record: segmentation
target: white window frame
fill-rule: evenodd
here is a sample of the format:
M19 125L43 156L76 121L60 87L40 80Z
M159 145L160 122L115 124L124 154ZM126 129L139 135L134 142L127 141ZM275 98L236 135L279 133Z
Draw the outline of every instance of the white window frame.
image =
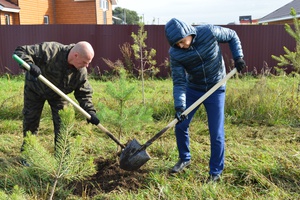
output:
M100 8L104 10L103 11L109 10L109 4L108 0L100 0Z
M5 14L5 25L10 25L10 15L9 14Z
M47 24L45 25L49 24L49 16L48 15L44 15L44 21L43 19L44 24Z

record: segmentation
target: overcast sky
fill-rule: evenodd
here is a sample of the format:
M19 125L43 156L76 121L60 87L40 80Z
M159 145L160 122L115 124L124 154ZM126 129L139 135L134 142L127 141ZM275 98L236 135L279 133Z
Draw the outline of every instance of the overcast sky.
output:
M233 23L239 24L239 16L251 15L253 19L258 19L263 17L292 1L293 0L118 0L118 5L115 6L128 9L137 12L139 16L144 17L144 24L164 24L174 17L184 21L189 24L196 24L207 23L219 25L225 25L229 23Z

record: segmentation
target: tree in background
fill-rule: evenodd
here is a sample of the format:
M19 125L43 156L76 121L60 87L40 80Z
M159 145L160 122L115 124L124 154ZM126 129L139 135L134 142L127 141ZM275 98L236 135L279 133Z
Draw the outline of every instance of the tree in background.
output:
M138 24L140 18L139 17L136 11L132 11L125 8L117 7L111 12L113 12L113 16L118 18L121 20L115 19L113 19L114 24L127 24L134 25Z
M278 61L278 66L283 67L281 66L286 66L290 65L294 67L295 73L296 73L300 74L300 20L297 19L297 13L294 8L291 8L291 12L290 13L293 17L294 31L293 29L289 24L285 24L285 28L286 32L296 40L296 47L295 52L291 51L286 47L285 46L283 47L286 54L278 56L272 55L272 58Z
M148 77L153 77L159 72L159 68L157 67L156 66L156 61L154 58L156 55L156 50L152 48L149 50L147 50L147 46L145 42L147 38L147 31L145 31L143 23L139 23L139 29L137 34L136 35L133 31L131 35L134 41L134 44L132 45L131 46L133 50L135 59L139 61L140 65L136 67L142 80L142 86L143 102L145 105L144 85L145 74L146 75L150 76Z

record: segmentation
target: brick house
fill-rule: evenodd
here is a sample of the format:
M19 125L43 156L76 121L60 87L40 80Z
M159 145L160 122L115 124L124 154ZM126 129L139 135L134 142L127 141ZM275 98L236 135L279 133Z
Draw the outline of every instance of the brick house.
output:
M118 0L0 0L0 25L21 25L44 24L113 24L112 15L112 5L117 5Z
M11 2L3 0L0 0L0 25L7 25L12 24L13 21L15 25L16 24L19 24L19 20L18 16L20 11L20 8L15 4Z

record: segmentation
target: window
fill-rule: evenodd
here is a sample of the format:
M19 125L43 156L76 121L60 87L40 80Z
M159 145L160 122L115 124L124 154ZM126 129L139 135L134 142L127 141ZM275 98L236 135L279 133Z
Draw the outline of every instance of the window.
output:
M44 24L49 24L49 16L45 15L44 18Z
M108 0L100 0L100 8L104 10L105 11L109 9L109 7Z
M6 25L10 25L10 15L9 14L5 14L5 23Z

